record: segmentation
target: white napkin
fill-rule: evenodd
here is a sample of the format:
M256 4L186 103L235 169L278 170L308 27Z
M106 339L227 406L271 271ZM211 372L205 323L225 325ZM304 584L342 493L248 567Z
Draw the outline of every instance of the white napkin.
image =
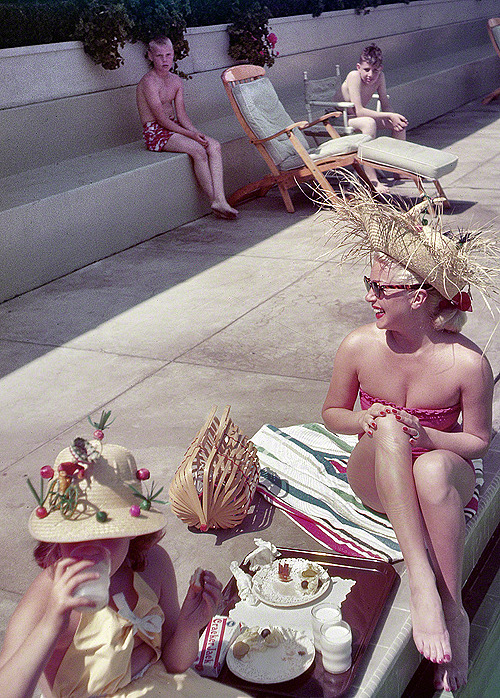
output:
M257 548L246 556L243 562L243 565L249 563L249 567L250 571L256 571L264 566L272 563L280 554L274 544L259 538L254 538L254 542Z
M232 561L230 564L230 569L236 581L237 586L240 599L245 601L247 605L254 607L259 601L252 591L252 578L241 569L237 561Z

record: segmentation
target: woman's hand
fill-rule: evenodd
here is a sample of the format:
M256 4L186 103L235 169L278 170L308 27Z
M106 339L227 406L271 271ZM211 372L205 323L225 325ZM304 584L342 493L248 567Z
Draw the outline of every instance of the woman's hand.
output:
M360 425L361 431L365 432L369 437L373 437L373 432L377 427L376 420L383 417L393 412L392 408L386 405L379 403L375 403L366 410L360 412Z
M204 628L212 618L221 599L222 585L212 572L203 569L199 575L193 575L187 594L181 608L179 619L179 624L182 622L193 627L198 631Z
M420 423L419 419L415 416L410 414L404 410L393 410L395 415L395 419L401 423L403 432L408 436L411 446L417 446L420 448L433 448L428 437L424 427Z

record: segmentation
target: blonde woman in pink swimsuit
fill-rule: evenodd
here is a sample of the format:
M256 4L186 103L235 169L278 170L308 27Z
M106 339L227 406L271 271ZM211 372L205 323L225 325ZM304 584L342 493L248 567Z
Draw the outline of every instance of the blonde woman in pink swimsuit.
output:
M416 211L404 214L387 205L377 205L361 191L358 202L334 207L332 239L354 244L346 256L355 257L360 251L371 255L371 273L365 278L366 300L373 309L375 321L350 333L340 345L335 359L330 387L323 408L324 423L333 432L361 435L349 459L347 474L352 489L369 508L386 513L395 531L408 569L414 641L419 651L435 665L435 688L455 691L467 681L469 621L461 599L463 553L465 536L464 508L472 497L476 477L471 460L484 456L491 437L493 380L491 368L481 349L460 333L471 299L465 290L473 276L473 250L443 237L438 224L434 231L420 224ZM456 275L453 258L463 263Z

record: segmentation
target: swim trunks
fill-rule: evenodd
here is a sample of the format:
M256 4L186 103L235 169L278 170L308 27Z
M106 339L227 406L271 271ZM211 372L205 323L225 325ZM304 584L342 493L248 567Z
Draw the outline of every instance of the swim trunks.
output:
M162 151L164 147L174 132L170 131L154 121L145 122L143 129L143 137L148 150L157 152Z

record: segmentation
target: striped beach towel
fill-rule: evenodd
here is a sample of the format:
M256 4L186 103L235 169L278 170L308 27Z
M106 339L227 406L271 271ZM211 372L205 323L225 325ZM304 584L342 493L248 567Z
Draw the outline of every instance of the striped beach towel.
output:
M393 529L386 516L365 507L349 486L346 475L348 458L357 441L357 436L336 435L330 432L321 424L305 424L281 429L265 424L252 439L258 451L261 468L258 490L269 502L283 510L285 514L323 546L344 555L394 562L403 558ZM472 506L466 510L466 516L471 517L477 510L479 488L482 483L482 461L475 461L477 485Z

